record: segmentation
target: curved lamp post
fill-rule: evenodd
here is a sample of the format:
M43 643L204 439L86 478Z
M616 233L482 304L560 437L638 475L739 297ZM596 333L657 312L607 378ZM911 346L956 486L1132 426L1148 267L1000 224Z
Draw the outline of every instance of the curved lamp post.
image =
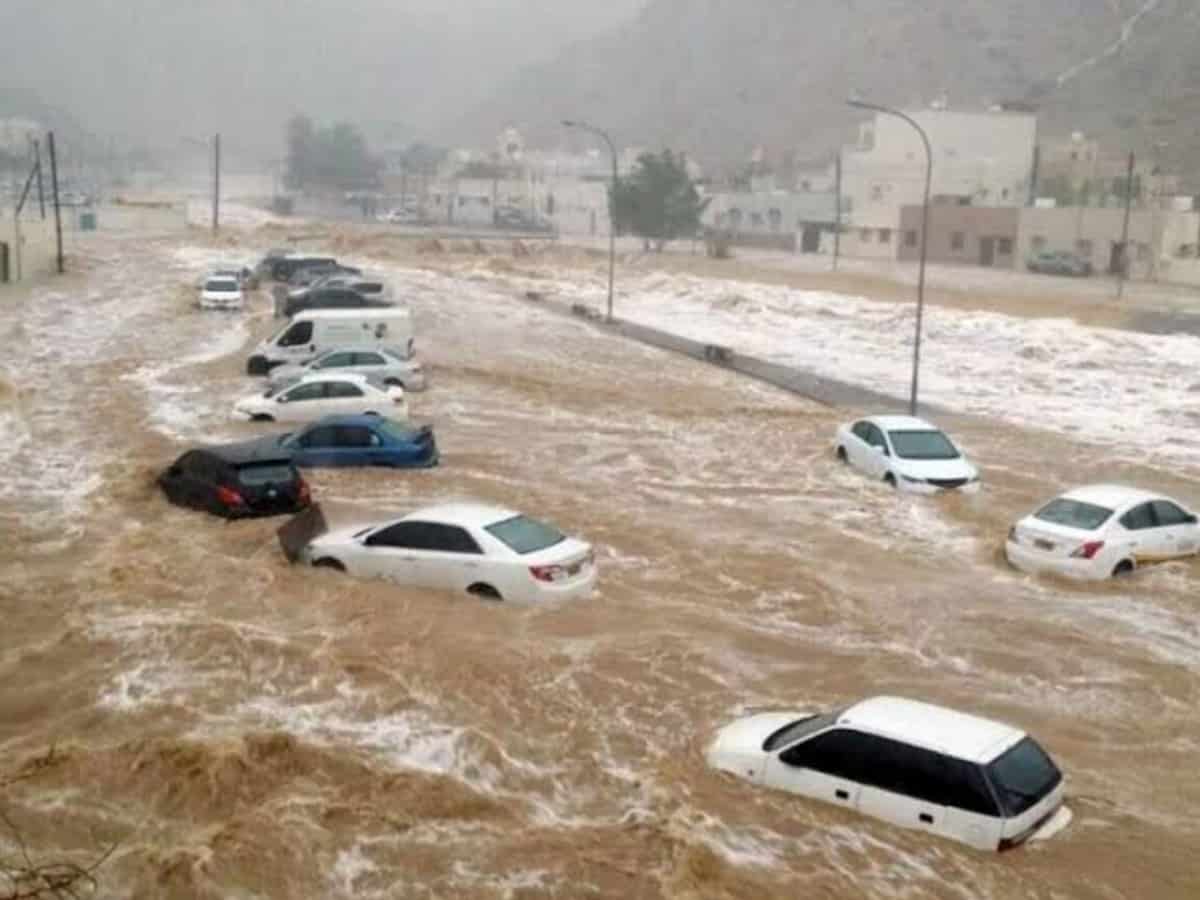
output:
M853 107L895 116L903 120L915 129L921 139L925 151L926 163L921 228L916 321L909 410L911 415L916 416L918 405L919 371L922 334L928 223L929 214L932 168L932 155L930 143L926 133L914 119L900 110L856 99L851 99L846 102Z
M612 183L609 199L610 233L607 308L606 320L610 323L613 319L614 276L615 266L615 206L618 177L618 162L615 147L609 135L601 129L581 121L571 120L562 120L563 126L582 130L602 138L607 145L610 152L612 165Z

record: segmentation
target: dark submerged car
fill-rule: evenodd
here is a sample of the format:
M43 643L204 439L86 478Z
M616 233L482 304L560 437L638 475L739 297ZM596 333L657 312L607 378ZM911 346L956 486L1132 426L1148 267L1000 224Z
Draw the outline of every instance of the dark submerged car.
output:
M291 453L277 446L269 447L259 441L200 448L186 452L159 476L158 482L168 500L173 504L204 511L229 519L294 513L307 507L312 502L309 487L294 464Z

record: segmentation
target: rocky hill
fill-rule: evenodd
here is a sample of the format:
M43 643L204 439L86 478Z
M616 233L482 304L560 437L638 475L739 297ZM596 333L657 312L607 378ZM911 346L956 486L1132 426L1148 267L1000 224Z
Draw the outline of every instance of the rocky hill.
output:
M789 0L651 0L637 19L600 37L581 42L548 63L526 68L452 129L458 139L484 138L510 122L524 126L534 139L552 139L563 117L582 117L609 127L623 143L681 147L710 162L741 160L752 147L795 148L814 154L827 152L846 136L854 116L843 103L851 92L896 105L921 105L943 94L957 108L1014 100L1036 101L1043 116L1043 132L1083 130L1104 138L1112 147L1142 149L1165 139L1171 156L1200 163L1200 130L1194 128L1200 95L1200 6L1191 0Z

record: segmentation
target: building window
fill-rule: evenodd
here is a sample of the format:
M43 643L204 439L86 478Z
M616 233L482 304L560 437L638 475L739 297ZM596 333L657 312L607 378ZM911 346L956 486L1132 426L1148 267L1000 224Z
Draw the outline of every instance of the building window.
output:
M459 207L465 207L467 203L468 198L464 196L458 196L458 203Z
M882 202L883 198L883 189L881 185L873 185L871 189L871 198L873 202Z
M950 241L951 249L956 251L963 250L965 245L965 234L959 230L951 233Z
M871 237L871 229L867 228L861 228L859 237L861 243L870 243Z
M811 183L809 179L803 179L800 183L800 190L803 192L811 192Z
M905 246L910 247L916 247L918 244L918 232L914 229L910 229L905 231Z
M1010 195L1010 191L1007 187L1001 190L1001 197L1005 200L1009 199Z
M1140 242L1136 244L1136 259L1140 262L1144 262L1148 260L1150 256L1150 248L1148 244Z
M760 227L763 225L764 221L762 214L758 212L753 212L751 215L751 225L755 227Z
M1093 254L1093 241L1085 239L1076 240L1075 247L1077 254L1085 258L1090 259Z
M1011 238L999 238L997 241L997 253L1000 255L1011 255L1013 252L1013 242Z
M776 232L779 231L782 225L782 212L777 208L771 208L768 212L768 218L771 230Z
M1031 251L1035 252L1039 252L1045 249L1047 242L1045 236L1037 235L1032 237L1030 244Z
M879 243L884 244L891 244L892 230L887 228L881 228L879 231Z

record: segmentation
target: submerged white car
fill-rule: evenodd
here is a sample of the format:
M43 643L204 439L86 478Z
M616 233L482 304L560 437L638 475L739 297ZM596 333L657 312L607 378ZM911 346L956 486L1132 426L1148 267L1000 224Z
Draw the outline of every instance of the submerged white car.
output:
M277 367L268 374L271 385L279 385L307 374L318 373L358 373L372 376L383 384L399 386L406 390L423 390L426 385L425 373L422 365L411 352L407 354L394 348L381 347L377 348L341 348L329 350L304 365L288 364Z
M328 530L319 506L310 509L279 530L280 543L289 559L365 577L384 578L400 584L472 594L487 599L526 602L566 599L592 593L597 572L592 546L515 511L471 503L455 503L421 509L406 516L367 527L356 525Z
M829 802L907 828L922 830L985 850L1002 850L1059 832L1070 822L1071 813L1063 804L1063 776L1052 760L1030 736L1008 725L926 703L893 697L875 697L838 711L821 714L791 712L754 715L729 724L718 733L707 754L709 765L751 782Z
M399 421L407 420L409 412L404 390L397 386L385 384L369 376L354 373L340 374L315 373L264 391L244 397L234 405L234 417L252 421L309 422L334 414L355 415L381 415Z
M243 303L243 297L242 286L236 276L221 274L210 276L204 280L200 293L199 306L203 309L232 310L242 309Z
M1091 485L1067 492L1017 522L1010 530L1004 547L1007 560L1018 569L1032 574L1049 573L1084 580L1100 580L1133 572L1138 566L1200 554L1200 525L1196 514L1166 496L1118 485Z
M979 487L979 472L951 440L940 430L924 420L907 416L880 415L866 418L840 426L836 434L835 453L840 460L869 475L902 490L928 494L951 489L974 493Z

